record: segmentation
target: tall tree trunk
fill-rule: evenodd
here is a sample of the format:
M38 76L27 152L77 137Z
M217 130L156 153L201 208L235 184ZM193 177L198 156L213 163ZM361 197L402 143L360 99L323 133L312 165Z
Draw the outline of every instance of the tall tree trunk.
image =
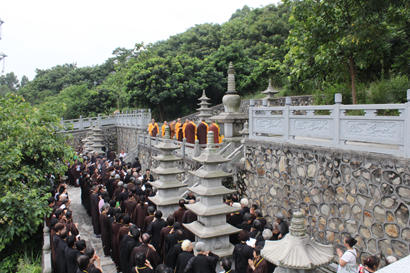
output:
M356 82L356 77L355 64L352 56L350 57L349 58L349 71L351 80L351 84L352 100L353 104L357 104L356 86L355 80Z

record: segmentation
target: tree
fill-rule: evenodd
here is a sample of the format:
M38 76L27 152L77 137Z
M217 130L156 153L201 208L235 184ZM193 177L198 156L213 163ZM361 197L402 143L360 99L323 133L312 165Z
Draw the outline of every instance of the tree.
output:
M0 220L0 251L6 247L10 242L16 240L21 242L29 238L32 233L36 231L38 226L42 224L45 214L49 212L47 201L51 187L51 183L47 178L48 174L53 174L57 177L63 175L67 168L66 162L73 157L73 151L65 142L65 136L58 133L59 127L59 118L48 109L38 109L31 106L20 97L10 94L0 98Z
M1 75L0 78L0 95L3 95L10 92L16 92L19 87L19 81L16 75L12 72L10 72L5 75Z
M319 89L321 83L331 80L340 80L344 78L348 78L350 82L353 103L357 103L356 85L360 72L368 71L378 67L381 71L380 56L389 49L388 36L388 27L385 22L388 12L392 7L391 1L375 0L304 0L302 1L287 1L292 7L290 22L293 27L288 38L289 51L286 56L284 65L290 76L290 80L298 83L307 79L311 79L319 82ZM362 73L365 75L370 73Z

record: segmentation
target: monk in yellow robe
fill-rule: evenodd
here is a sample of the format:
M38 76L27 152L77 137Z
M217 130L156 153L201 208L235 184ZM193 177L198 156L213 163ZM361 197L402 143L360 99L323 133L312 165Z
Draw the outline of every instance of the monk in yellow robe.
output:
M159 127L157 123L156 124L155 119L152 119L152 120L148 127L148 132L150 135L151 136L156 137L159 132Z
M164 121L163 125L161 127L161 136L164 137L165 135L165 131L167 126L168 128L168 124L167 121Z

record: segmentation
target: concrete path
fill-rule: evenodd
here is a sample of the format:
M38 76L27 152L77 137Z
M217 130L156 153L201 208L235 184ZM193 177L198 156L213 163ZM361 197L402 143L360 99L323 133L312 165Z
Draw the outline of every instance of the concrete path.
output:
M79 188L68 186L68 192L71 203L70 207L73 213L73 221L78 224L78 228L80 233L81 239L85 240L88 246L94 247L96 254L100 257L101 261L101 266L103 270L103 273L116 273L117 271L114 263L110 257L105 257L103 252L102 243L100 238L96 238L93 232L93 226L92 228L91 217L87 213L85 209L81 203L81 189Z

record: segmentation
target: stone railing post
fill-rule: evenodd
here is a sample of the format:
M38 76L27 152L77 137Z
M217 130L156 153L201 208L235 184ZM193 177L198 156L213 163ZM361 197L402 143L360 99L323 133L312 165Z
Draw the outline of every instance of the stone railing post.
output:
M287 142L289 140L290 126L290 110L289 108L291 104L291 98L289 97L285 97L285 105L283 113L285 129L284 127L284 137Z
M186 142L186 138L183 138L182 145L182 159L185 160L185 156Z
M333 141L337 148L340 144L340 108L342 101L342 94L340 93L336 93L335 96L335 104L333 109L333 113L331 113L333 117L334 123L333 140Z
M100 127L101 125L101 114L98 114L97 119L97 126Z
M410 136L409 138L410 130L410 89L408 89L407 92L407 101L405 105L406 106L405 115L405 130L404 134L405 144L404 142L405 147L404 148L405 152L405 156L408 158L410 158Z
M42 258L42 273L52 273L51 251L49 228L47 226L45 220L44 222L43 235L43 239Z
M79 120L79 129L82 130L84 129L84 123L82 115L80 115Z

